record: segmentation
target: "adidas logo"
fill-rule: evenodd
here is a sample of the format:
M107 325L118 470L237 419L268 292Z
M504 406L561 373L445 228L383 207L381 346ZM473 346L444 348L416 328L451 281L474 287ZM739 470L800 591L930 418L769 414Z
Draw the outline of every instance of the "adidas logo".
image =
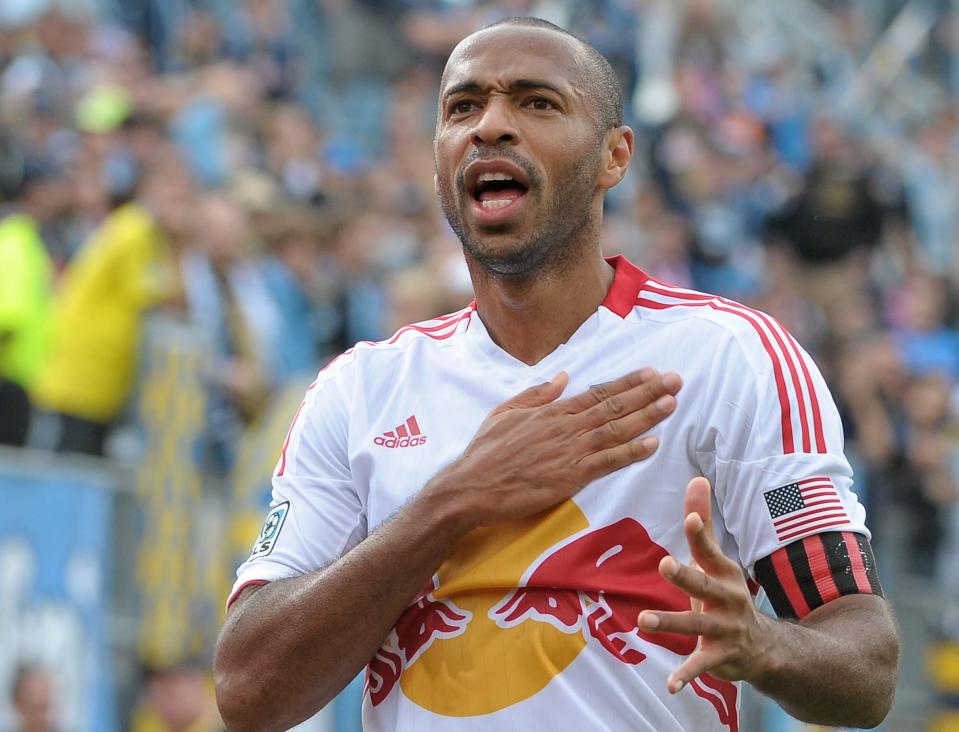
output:
M405 422L394 429L386 432L382 435L374 438L374 444L389 448L398 448L413 447L427 443L427 437L422 435L415 416L410 416Z

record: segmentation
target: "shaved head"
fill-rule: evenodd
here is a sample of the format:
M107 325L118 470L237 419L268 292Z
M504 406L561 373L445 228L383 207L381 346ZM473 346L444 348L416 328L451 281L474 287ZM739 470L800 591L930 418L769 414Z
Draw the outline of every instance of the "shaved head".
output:
M595 112L600 129L604 131L623 124L624 108L622 91L617 76L606 58L592 46L582 39L557 25L540 18L529 16L511 17L484 27L480 32L502 26L515 26L539 28L557 33L575 41L582 51L579 66L584 89L590 97L591 107Z
M549 271L561 271L586 251L599 251L599 225L605 193L623 178L632 152L632 131L622 123L623 104L617 78L606 60L591 46L555 25L536 18L511 18L483 29L463 39L451 53L441 81L434 147L437 193L446 218L464 246L468 263L498 277L547 276Z

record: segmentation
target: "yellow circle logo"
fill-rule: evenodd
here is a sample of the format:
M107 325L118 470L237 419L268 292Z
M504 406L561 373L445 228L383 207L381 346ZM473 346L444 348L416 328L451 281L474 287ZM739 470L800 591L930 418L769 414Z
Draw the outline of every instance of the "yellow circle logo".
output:
M651 540L642 524L628 517L594 530L575 502L569 500L541 515L472 532L441 567L418 598L408 607L369 666L368 691L374 707L386 700L397 685L408 699L435 713L452 717L483 715L500 710L535 695L571 664L589 641L598 642L615 660L634 665L643 662L650 642L683 655L693 652L695 638L671 634L644 634L637 626L637 615L644 609L686 610L690 607L687 595L660 577L657 566L667 551Z

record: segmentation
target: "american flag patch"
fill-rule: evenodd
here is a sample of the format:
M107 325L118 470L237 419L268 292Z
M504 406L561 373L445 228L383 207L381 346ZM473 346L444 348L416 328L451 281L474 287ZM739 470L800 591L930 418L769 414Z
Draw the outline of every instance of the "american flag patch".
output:
M818 476L794 482L784 486L763 493L778 540L786 541L826 529L850 524L849 517L833 483L828 477Z

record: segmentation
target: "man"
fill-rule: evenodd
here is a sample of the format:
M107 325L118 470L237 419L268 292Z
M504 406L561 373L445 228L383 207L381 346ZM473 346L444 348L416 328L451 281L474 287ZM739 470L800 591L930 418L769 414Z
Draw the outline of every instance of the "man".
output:
M50 351L31 388L32 401L40 408L56 416L56 450L102 456L110 428L121 415L132 391L138 366L138 354L146 312L174 297L177 289L176 276L171 254L171 239L182 231L190 201L189 183L175 161L150 169L143 183L142 202L131 202L113 210L94 232L65 270L55 302Z
M30 421L30 404L27 394L45 358L53 275L53 269L41 232L42 225L48 222L57 205L56 184L53 180L53 171L39 161L27 161L17 152L15 141L0 140L0 416L0 445L22 446L26 442Z
M738 730L738 680L747 680L804 720L825 724L876 726L889 710L895 682L899 640L876 578L862 509L855 500L836 411L816 367L772 318L724 300L661 285L622 259L602 259L599 238L603 196L624 176L634 144L610 68L591 47L541 20L516 19L481 30L456 46L443 75L435 140L436 186L446 215L462 241L476 293L474 306L400 331L385 343L357 345L321 372L293 422L275 474L273 506L248 562L241 567L215 660L220 710L230 730L281 730L315 713L369 663L363 718L368 730ZM746 572L764 586L783 621L761 615L752 602Z
M15 721L14 732L53 732L56 728L54 717L54 691L52 681L45 671L37 667L23 665L14 672L11 695Z

